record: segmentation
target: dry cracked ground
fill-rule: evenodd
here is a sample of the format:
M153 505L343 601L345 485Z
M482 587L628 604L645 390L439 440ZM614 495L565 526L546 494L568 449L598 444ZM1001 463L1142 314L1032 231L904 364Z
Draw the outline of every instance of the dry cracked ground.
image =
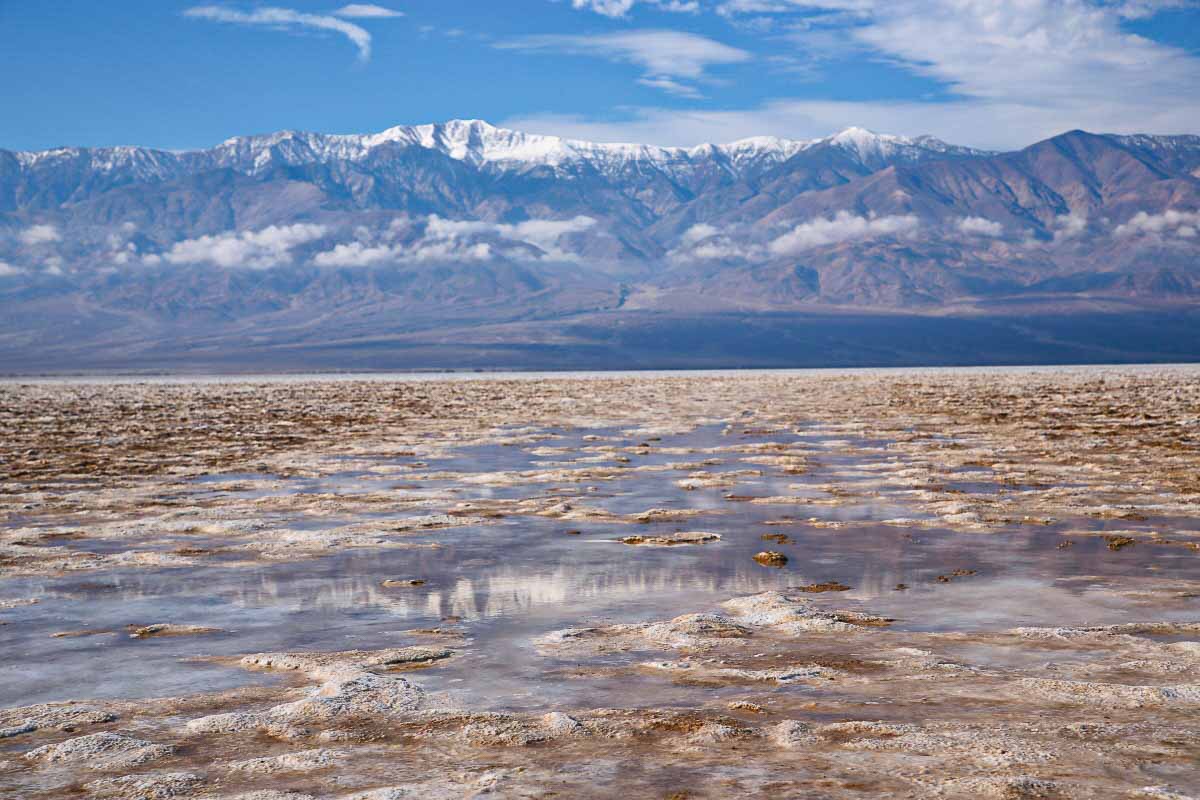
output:
M515 379L7 382L0 389L0 796L15 798L238 798L264 800L500 797L801 798L1186 798L1200 795L1200 368L1134 367Z

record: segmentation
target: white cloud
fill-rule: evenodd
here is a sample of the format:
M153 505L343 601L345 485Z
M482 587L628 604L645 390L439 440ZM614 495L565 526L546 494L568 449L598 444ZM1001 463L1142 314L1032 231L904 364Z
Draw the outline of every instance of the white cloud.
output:
M956 224L957 229L964 234L991 237L998 237L1002 235L1004 228L1001 223L980 217L968 216L959 219Z
M424 228L415 238L405 244L394 241L406 233L407 220L396 220L388 229L377 234L362 230L355 231L359 241L338 244L333 249L314 255L313 264L326 267L360 267L386 263L415 263L441 261L483 261L501 255L519 260L573 260L576 256L560 246L563 237L588 230L596 224L595 219L583 216L563 220L533 219L514 224L495 223L478 220L452 220L431 214L424 222Z
M727 236L716 236L692 247L682 248L670 251L667 256L672 262L683 263L716 260L749 261L762 261L766 254L761 245L737 241Z
M768 134L796 138L818 137L854 125L906 135L930 133L957 143L1000 149L1017 148L1074 128L1117 133L1183 133L1200 129L1200 56L1127 32L1123 22L1178 3L1050 0L733 0L717 7L731 15L792 10L803 15L834 14L829 24L796 27L789 35L803 64L814 51L823 59L872 60L931 79L943 88L943 99L816 100L777 98L755 107L701 111L658 108L631 109L621 122L538 115L505 122L531 124L542 132L612 141L638 141L668 145L688 145Z
M1144 211L1139 212L1127 222L1118 226L1114 230L1115 236L1127 236L1140 233L1159 234L1165 233L1174 229L1177 235L1183 238L1190 238L1196 235L1196 226L1200 226L1200 212L1182 211L1169 209L1160 214L1150 214Z
M124 249L114 252L111 256L112 262L117 265L125 265L133 261L137 254L136 246L130 243Z
M713 260L760 261L766 257L766 252L761 244L738 240L731 232L706 223L698 223L687 229L680 238L679 246L666 254L670 261L678 263L688 263Z
M303 28L336 32L348 38L358 50L360 61L368 61L371 53L371 34L360 26L334 16L311 14L285 8L263 7L248 13L220 6L198 6L187 9L183 14L189 17L227 23L266 27L274 29Z
M693 99L703 98L703 94L696 88L667 77L647 77L637 79L639 84L660 90L670 94Z
M372 245L357 241L339 244L331 250L319 253L312 259L315 265L323 267L363 267L386 263L425 262L430 261L481 261L489 259L492 255L491 246L487 243L466 244L450 240L419 242L411 246L384 243Z
M717 13L723 16L730 17L752 14L777 14L796 10L795 5L787 0L727 0L717 6Z
M400 249L388 244L371 245L358 241L340 243L330 250L317 253L313 258L313 263L318 266L327 267L363 267L390 261L397 260Z
M625 17L639 0L571 0L572 8L579 10L589 10L607 17L614 18ZM698 13L700 9L698 0L641 0L647 5L666 11L678 13Z
M450 238L479 233L493 233L509 239L531 241L551 241L569 233L584 231L596 223L591 217L581 216L566 220L533 219L514 224L494 223L478 220L452 220L433 215L427 221L426 234L441 237Z
M137 256L137 246L132 242L127 242L111 252L109 257L114 264L119 265L125 265L131 263Z
M171 264L209 263L226 268L266 269L292 263L292 249L323 237L327 229L322 225L300 223L286 226L270 226L257 231L228 232L180 241L160 256L153 254L143 257L143 263L153 265L164 261Z
M436 240L453 240L478 235L488 235L513 242L531 244L544 252L549 259L571 259L572 255L558 247L559 240L564 236L584 231L592 227L596 221L591 217L579 216L566 220L533 219L514 224L492 223L481 221L469 221L451 220L434 215L428 218L424 236Z
M625 16L635 4L636 0L571 0L572 7L578 10L590 10L602 15L615 18Z
M341 7L332 13L337 16L348 18L394 18L404 16L404 13L393 9L377 5L352 3Z
M489 259L492 255L492 245L486 242L481 242L469 244L454 240L437 240L420 243L409 256L410 260L427 261L473 260L480 261Z
M1078 237L1086 231L1088 220L1086 213L1080 212L1073 212L1066 215L1059 215L1054 222L1054 241L1058 242Z
M688 246L696 244L704 240L720 233L720 229L710 224L704 223L699 223L692 226L685 231L681 238L681 244Z
M914 101L886 102L776 100L757 107L732 110L674 109L647 107L624 108L625 118L617 121L593 119L577 115L545 113L510 117L499 121L500 126L536 133L603 142L636 142L666 146L683 146L727 142L762 135L794 139L821 138L851 126L910 136L932 134L953 143L1000 150L1020 148L1073 128L1120 133L1188 131L1200 128L1200 104L1146 109L1142 124L1134 117L1117 119L1110 111L1115 106L1101 106L1066 115L1056 108L993 104L983 106L967 101L938 103Z
M517 241L529 242L546 252L548 256L555 258L567 258L570 254L559 249L559 242L565 236L584 232L596 225L596 219L581 215L567 220L529 220L510 226L498 226L499 235Z
M1150 17L1162 10L1176 8L1184 8L1195 5L1195 0L1116 0L1109 4L1125 19L1137 19Z
M796 5L857 13L862 23L850 29L854 40L915 73L933 79L968 100L961 104L958 125L974 131L989 123L1016 121L1036 134L1049 135L1078 126L1104 131L1144 128L1165 132L1194 128L1198 120L1195 86L1200 78L1200 59L1184 51L1127 32L1121 27L1123 18L1150 14L1149 3L1096 3L1085 0L894 0L882 3L859 0L804 0ZM981 118L972 122L966 114L979 114ZM1169 109L1171 105L1190 107L1179 111Z
M136 225L128 221L123 223L108 234L107 239L108 251L107 257L114 265L125 265L131 263L137 258L138 250L137 245L128 239L136 230Z
M791 255L807 250L843 242L914 234L919 226L918 217L911 215L898 215L879 217L865 217L843 210L830 219L816 218L797 225L790 231L769 242L766 246L750 241L739 240L734 232L723 230L706 223L695 224L683 233L678 247L668 252L667 257L671 262L684 263L712 260L760 261L774 257Z
M682 82L703 79L708 66L746 62L752 58L750 53L696 34L669 30L636 30L632 31L593 35L547 35L529 36L497 44L497 48L531 52L552 52L599 57L618 62L634 64L644 70L640 83L676 93L686 88Z
M29 246L35 246L60 241L61 236L55 226L48 224L39 224L28 227L19 234L19 238L22 243Z
M0 261L0 277L7 277L19 275L24 273L24 270L4 261Z
M842 242L912 234L919 228L919 219L913 215L897 215L878 217L862 217L844 210L839 212L831 219L819 218L799 224L791 231L773 240L769 245L770 251L777 255L788 255L805 250Z
M762 255L761 247L752 245L748 246L736 243L732 239L720 238L703 244L691 250L688 255L694 259L701 260L759 260Z

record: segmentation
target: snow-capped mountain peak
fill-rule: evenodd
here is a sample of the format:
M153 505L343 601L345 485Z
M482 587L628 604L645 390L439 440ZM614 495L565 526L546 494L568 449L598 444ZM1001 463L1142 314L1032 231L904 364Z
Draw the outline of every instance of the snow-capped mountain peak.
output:
M868 166L877 167L889 161L909 162L919 160L931 154L949 154L961 156L986 155L987 151L949 144L932 136L924 135L913 138L889 134L880 134L861 127L850 127L820 141L840 148L850 153L859 161Z
M498 127L481 120L452 120L444 123L394 127L373 136L362 137L368 147L387 142L398 142L440 151L453 158L477 164L510 164L559 166L567 162L583 160L610 164L637 161L667 164L720 154L732 157L736 161L747 157L777 154L782 158L788 157L809 144L775 137L754 137L723 145L705 144L689 147L670 147L631 143L604 143L522 132Z
M716 169L736 179L749 178L822 143L840 149L864 166L874 170L891 163L913 163L933 155L972 155L980 152L948 145L930 137L911 139L851 127L824 139L801 140L770 136L749 137L728 143L677 147L627 143L596 142L506 129L476 118L426 124L396 126L373 134L325 134L291 130L231 138L210 149L178 152L135 147L69 148L12 154L22 169L36 171L67 161L114 182L165 180L213 169L229 169L251 176L263 175L278 165L299 166L336 163L360 164L370 159L387 158L389 150L430 150L485 172L514 173L548 169L557 175L600 174L613 179L629 178L640 181L656 174L684 184L700 174Z

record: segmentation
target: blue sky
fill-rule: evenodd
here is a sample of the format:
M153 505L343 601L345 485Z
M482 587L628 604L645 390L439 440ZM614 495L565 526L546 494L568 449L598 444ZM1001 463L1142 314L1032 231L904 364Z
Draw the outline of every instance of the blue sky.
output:
M52 3L0 0L0 148L39 149L62 145L140 144L168 148L206 147L230 136L289 128L333 132L369 132L400 124L473 117L537 132L613 141L689 144L767 134L809 139L852 125L907 135L930 133L958 143L997 148L1017 147L1071 128L1119 132L1200 133L1200 6L1190 0L497 0L401 0L347 5L339 2L204 3L163 0L56 0Z

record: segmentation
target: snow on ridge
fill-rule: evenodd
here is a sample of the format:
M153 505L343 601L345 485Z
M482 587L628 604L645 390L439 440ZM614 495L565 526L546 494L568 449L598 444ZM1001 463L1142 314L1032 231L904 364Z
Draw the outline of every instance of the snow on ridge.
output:
M525 133L493 126L481 120L454 120L446 123L396 127L366 138L371 145L387 141L411 142L427 148L440 150L457 159L480 163L515 162L556 165L583 158L608 162L631 161L648 161L662 163L680 162L708 156L714 151L726 154L753 151L760 153L776 152L787 157L808 144L774 137L757 137L723 145L704 144L691 147L669 147L631 143L601 143L548 135Z
M270 161L275 151L289 160L362 159L374 148L388 144L415 146L441 151L454 158L476 164L512 162L556 165L581 158L613 162L637 160L667 163L692 160L716 152L739 157L776 155L784 159L814 143L765 136L743 139L728 144L673 147L628 143L602 143L502 129L480 120L453 120L443 123L396 126L374 134L325 134L285 130L265 134L230 137L211 149L176 152L126 146L95 148L58 148L42 151L14 151L13 155L25 167L44 160L90 155L94 166L114 163L139 153L152 154L152 160L245 160L260 166Z
M88 167L99 172L109 172L121 169L132 169L140 177L167 174L176 164L176 155L171 152L126 145L101 148L61 147L40 151L13 151L12 154L22 168L32 168L44 163L78 160L85 161Z
M48 159L87 157L91 168L106 171L131 166L144 174L166 174L175 169L197 166L233 167L255 173L280 160L291 165L335 160L360 161L381 146L419 147L441 152L452 158L477 166L489 165L502 169L540 166L561 167L583 161L608 170L646 163L662 168L685 167L697 161L716 159L727 169L738 169L756 163L778 163L820 143L836 144L864 161L887 158L900 151L950 152L981 152L949 145L931 137L905 138L852 127L822 139L796 140L773 136L750 137L724 144L703 144L687 148L627 143L603 143L521 132L497 127L481 120L453 120L441 123L396 126L373 134L326 134L289 130L231 138L210 149L178 152L124 146L107 148L61 148L38 152L15 152L15 157L24 168Z
M836 145L853 152L864 162L887 159L902 153L911 156L923 153L955 153L965 155L980 155L993 154L989 151L950 144L930 135L922 135L913 138L890 134L881 134L859 127L850 127L820 141Z
M1123 144L1137 146L1153 146L1174 149L1185 147L1195 147L1200 146L1200 136L1188 134L1174 135L1160 135L1144 134L1110 135L1111 138Z
M629 143L602 143L515 131L497 127L481 120L453 120L442 123L393 127L374 134L317 134L288 131L229 139L211 151L198 151L188 155L198 159L211 152L219 161L233 160L259 171L279 157L293 164L333 159L360 160L379 147L390 145L427 148L472 165L508 169L547 166L557 168L585 162L603 170L618 170L626 166L648 164L664 169L689 166L696 162L718 157L726 168L735 169L757 161L780 162L811 145L812 141L796 141L773 137L755 137L721 145L704 144L693 147L667 147Z

